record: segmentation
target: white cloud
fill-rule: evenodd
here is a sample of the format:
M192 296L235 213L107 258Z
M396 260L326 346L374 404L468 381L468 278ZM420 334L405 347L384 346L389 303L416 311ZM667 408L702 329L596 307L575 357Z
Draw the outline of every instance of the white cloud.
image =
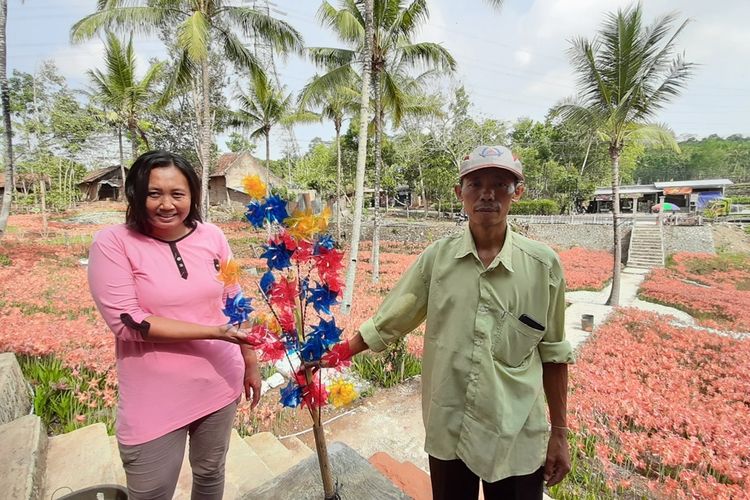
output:
M526 66L530 63L532 58L532 54L528 51L523 49L515 52L514 55L517 62L521 67Z

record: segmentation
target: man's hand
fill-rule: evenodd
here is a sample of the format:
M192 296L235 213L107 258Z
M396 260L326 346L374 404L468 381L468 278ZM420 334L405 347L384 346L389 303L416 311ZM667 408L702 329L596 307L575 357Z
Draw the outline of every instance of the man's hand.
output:
M569 448L567 440L567 428L553 427L549 441L544 469L544 479L548 488L561 482L570 470L571 466Z
M329 352L322 356L320 363L320 366L324 368L334 368L347 366L351 363L352 352L348 340L344 340L333 346L333 347Z

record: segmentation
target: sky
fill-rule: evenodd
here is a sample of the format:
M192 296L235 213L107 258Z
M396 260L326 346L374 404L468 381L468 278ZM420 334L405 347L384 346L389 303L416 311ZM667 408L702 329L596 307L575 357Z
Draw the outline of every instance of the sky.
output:
M446 88L464 84L473 103L472 112L476 116L514 122L523 116L542 121L549 109L562 99L576 95L576 80L567 52L574 37L592 38L608 13L632 4L622 0L507 0L498 12L481 0L429 0L430 18L414 40L440 43L451 52L459 66L450 82L443 82ZM740 134L750 136L750 33L746 26L750 15L750 0L643 0L645 22L650 23L658 16L677 11L679 20L691 20L676 42L676 47L696 66L685 90L658 114L654 120L670 127L678 137ZM97 0L8 0L8 74L14 69L33 73L43 60L53 60L72 88L87 89L86 70L102 66L103 44L99 38L83 44L72 45L68 38L73 22L94 11ZM274 13L291 24L303 34L306 46L340 46L339 42L316 21L319 0L275 0ZM315 72L313 65L296 55L276 60L278 76L287 89L297 93ZM294 137L303 153L313 138L333 139L333 126L329 123L294 127ZM142 71L150 57L166 57L159 39L137 36L134 42ZM271 157L281 158L288 135L274 133ZM220 137L220 149L227 150Z

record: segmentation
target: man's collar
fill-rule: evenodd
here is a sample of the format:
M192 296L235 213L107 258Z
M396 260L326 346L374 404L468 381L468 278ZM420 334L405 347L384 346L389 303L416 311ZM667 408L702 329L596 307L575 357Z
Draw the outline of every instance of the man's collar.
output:
M512 261L513 233L509 224L507 224L505 240L501 250L487 269L490 270L497 266L501 262L508 271L513 272ZM461 237L460 243L454 257L458 259L462 258L470 254L474 256L477 260L481 262L478 255L473 237L468 224L467 224Z

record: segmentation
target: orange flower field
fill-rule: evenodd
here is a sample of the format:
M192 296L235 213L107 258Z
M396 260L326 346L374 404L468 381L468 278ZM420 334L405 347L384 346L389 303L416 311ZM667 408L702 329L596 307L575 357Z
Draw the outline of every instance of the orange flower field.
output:
M665 318L636 310L621 310L583 346L578 363L571 368L570 424L580 437L596 439L596 453L607 471L614 463L648 478L654 498L745 498L750 496L750 449L747 438L750 428L750 340L737 340L694 329L671 326ZM0 350L35 356L54 356L73 370L88 369L99 375L101 381L77 392L79 403L94 405L95 399L112 408L117 394L112 336L97 312L87 286L85 260L91 235L103 226L51 223L46 238L41 238L39 216L12 216L0 253ZM704 324L750 332L750 271L740 265L717 265L711 256L677 254L672 268L653 271L642 286L641 297L700 313ZM381 280L376 284L371 283L370 245L362 243L354 304L350 316L338 315L337 322L349 335L376 310L379 303L421 251L425 244L381 243ZM610 279L612 256L607 252L574 248L559 252L565 271L568 290L603 288ZM240 222L220 224L245 271L239 279L248 297L257 296L257 280L253 268L264 267L256 247L264 236ZM420 331L407 337L406 349L419 358L423 348ZM252 417L244 407L244 419L271 420L276 409L263 405Z
M673 265L663 269L654 269L641 286L640 295L643 299L671 306L687 312L696 318L702 325L719 329L743 332L750 332L750 257L735 256L724 257L711 254L679 253L672 257Z
M613 463L630 468L651 479L649 486L659 497L740 499L750 497L750 447L748 439L750 418L750 340L736 340L694 329L672 326L667 318L635 309L625 309L618 312L584 345L571 375L570 416L572 429L597 438L596 453L605 465Z

